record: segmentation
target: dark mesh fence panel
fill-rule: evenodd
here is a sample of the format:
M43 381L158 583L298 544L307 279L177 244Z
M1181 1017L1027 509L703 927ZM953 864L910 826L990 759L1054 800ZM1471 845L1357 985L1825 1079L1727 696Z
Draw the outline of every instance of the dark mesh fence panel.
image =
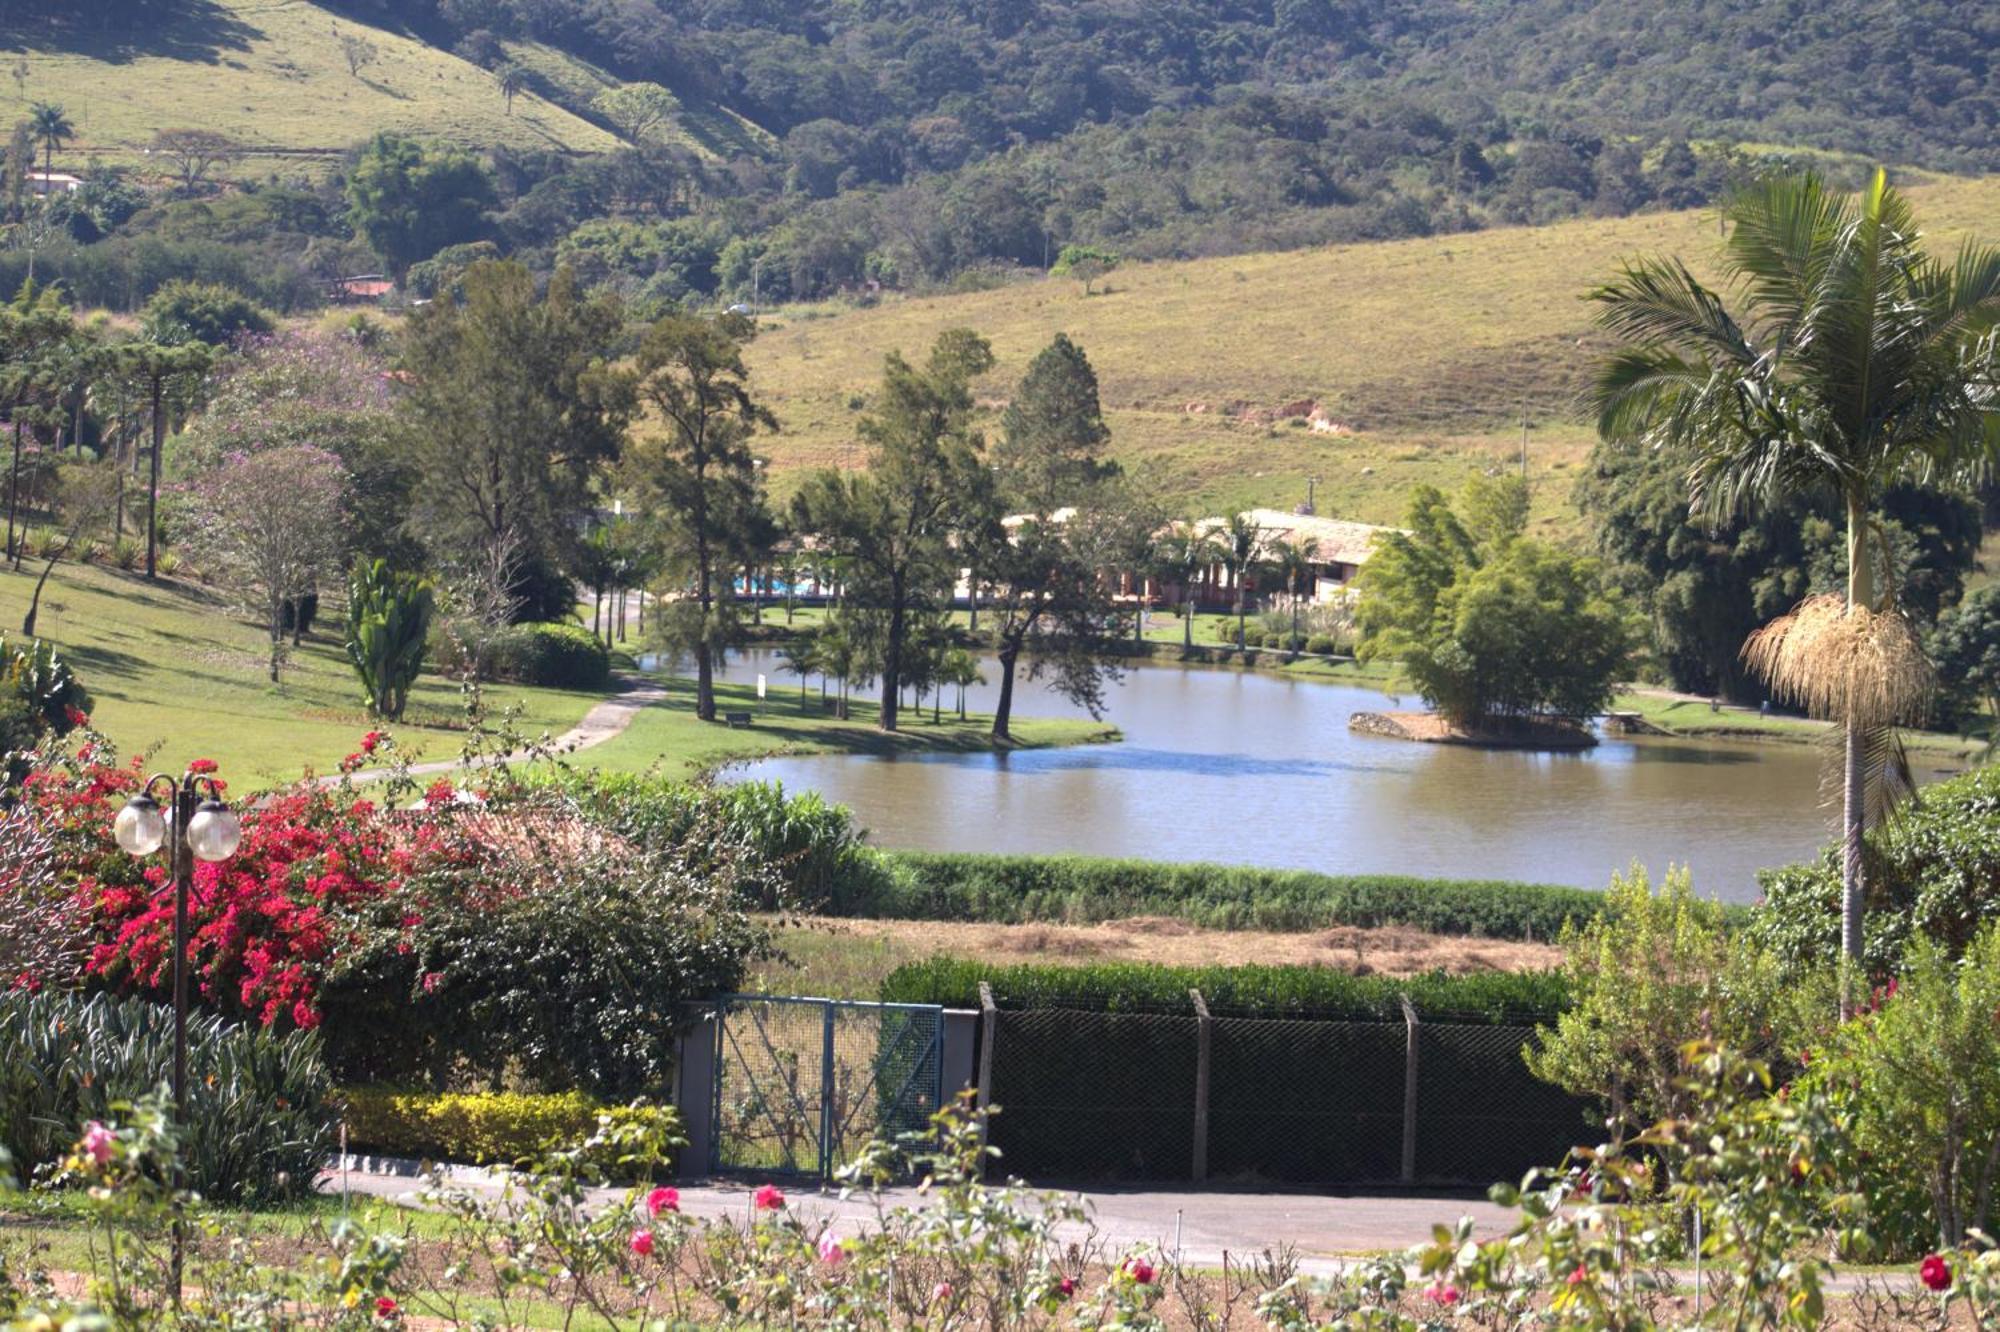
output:
M1292 1183L1386 1182L1398 1179L1402 1147L1406 1029L1404 1024L1216 1019L1211 1053L1209 1165L1212 1178L1255 1178Z
M998 1013L990 1095L999 1112L992 1120L988 1141L1000 1150L999 1173L1047 1177L1187 1180L1192 1170L1193 1105L1196 1073L1196 1019L1190 1018L1041 1009Z
M1585 1117L1587 1104L1532 1076L1519 1052L1533 1034L1533 1027L1424 1024L1419 1027L1417 1167L1421 1180L1485 1184L1500 1180L1516 1181L1531 1168L1558 1166L1571 1146L1596 1139Z

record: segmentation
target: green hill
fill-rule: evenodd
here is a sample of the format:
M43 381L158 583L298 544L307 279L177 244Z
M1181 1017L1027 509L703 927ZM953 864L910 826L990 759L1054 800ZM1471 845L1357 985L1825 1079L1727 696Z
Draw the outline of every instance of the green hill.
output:
M200 5L165 5L143 32L99 28L80 17L33 22L7 36L10 69L24 56L26 78L0 83L0 117L19 118L33 100L63 103L79 134L61 156L67 162L141 163L147 143L163 127L196 127L223 132L248 147L244 175L337 155L379 129L409 131L448 138L478 147L553 148L575 152L607 152L621 143L615 134L530 91L515 98L510 114L491 73L418 38L361 22L304 0L208 0ZM368 59L350 72L348 46Z
M1570 478L1589 446L1591 431L1575 409L1597 345L1581 295L1628 254L1669 250L1699 261L1717 241L1713 214L1694 211L1227 258L1125 265L1086 296L1076 280L1036 279L977 294L885 299L869 309L823 305L782 309L750 350L754 380L769 394L784 431L763 441L780 491L805 467L858 464L863 452L853 429L891 348L918 354L944 327L968 326L992 338L1001 364L980 387L989 404L1004 397L1035 351L1060 329L1081 342L1099 375L1117 457L1199 504L1294 504L1317 475L1321 512L1376 522L1395 521L1413 484L1425 480L1449 488L1474 472L1518 465L1523 417L1529 422L1529 463L1540 524L1562 528L1576 521L1568 502ZM1966 228L1987 232L2000 205L2000 177L1925 182L1909 190L1937 245L1951 246ZM1314 400L1352 435L1315 435L1301 420L1269 421L1273 409Z

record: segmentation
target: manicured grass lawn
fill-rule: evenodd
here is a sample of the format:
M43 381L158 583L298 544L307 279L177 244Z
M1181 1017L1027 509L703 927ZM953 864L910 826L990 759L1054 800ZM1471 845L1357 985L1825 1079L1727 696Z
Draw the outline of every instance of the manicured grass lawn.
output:
M278 684L267 680L268 638L214 590L168 579L153 585L136 573L69 564L59 566L44 593L38 632L59 647L94 698L93 721L126 755L152 750L155 765L177 769L196 756L216 759L223 775L245 789L290 781L306 766L328 772L372 724L364 711L357 681L339 643L338 609L327 607L314 635L293 652ZM414 691L404 721L392 728L405 752L419 758L446 759L457 756L462 742L463 700L456 682L426 675ZM518 727L530 737L544 730L559 733L575 724L600 696L581 692L497 685L484 691L490 717L517 703L522 709ZM0 568L0 628L17 636L38 567L29 563L21 574Z
M1621 693L1612 705L1619 711L1637 711L1649 721L1680 734L1764 739L1809 744L1826 737L1831 724L1802 717L1778 715L1760 716L1754 709L1726 706L1717 712L1706 701L1681 699L1653 693ZM1906 729L1902 735L1907 748L1941 758L1970 758L1978 752L1980 744L1952 734Z
M734 762L774 755L830 752L905 753L991 749L990 716L972 715L961 722L949 708L936 723L929 708L902 710L899 731L891 736L876 729L878 708L872 699L852 698L847 721L822 711L815 683L802 710L797 689L773 678L766 701L758 702L752 684L717 684L718 712L751 711L753 725L739 729L698 720L694 714L694 683L690 678L667 678L668 702L642 710L624 733L575 757L578 765L625 773L656 769L671 777L690 777ZM1011 726L1016 749L1116 739L1116 727L1084 720L1016 718Z

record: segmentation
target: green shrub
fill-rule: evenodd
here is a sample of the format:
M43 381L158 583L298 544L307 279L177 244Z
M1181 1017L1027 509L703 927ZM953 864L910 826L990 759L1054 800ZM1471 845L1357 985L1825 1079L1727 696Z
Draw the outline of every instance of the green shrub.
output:
M758 860L772 872L763 885L762 907L863 914L884 897L889 873L880 855L865 845L865 835L844 806L830 804L814 791L788 797L780 784L752 782L719 787L674 782L657 776L570 772L552 780L594 821L622 838L652 845L678 845L697 852L696 829L721 830L740 852Z
M1008 923L1045 921L1079 923L1161 914L1210 928L1296 930L1349 926L1405 925L1437 933L1513 939L1555 940L1566 921L1589 919L1602 908L1602 895L1591 890L1503 881L1442 880L1386 875L1333 876L1307 871L1073 856L898 852L886 856L889 872L869 893L852 893L836 908L847 914L902 919L969 919Z
M139 565L144 553L142 545L134 538L120 537L115 540L110 549L109 556L110 562L117 568L123 571L131 571Z
M1873 829L1867 836L1868 903L1864 926L1864 959L1871 973L1882 978L1894 972L1911 942L1921 937L1937 941L1953 956L1963 952L1982 923L2000 915L2000 767L1989 766L1926 788L1899 816ZM1812 861L1759 872L1766 905L1753 914L1753 934L1793 970L1807 970L1839 954L1842 849L1833 841Z
M346 650L363 688L365 704L375 716L393 720L402 717L409 691L420 673L434 605L434 585L430 579L392 569L385 559L358 561L350 581Z
M1215 1015L1402 1021L1400 996L1407 996L1420 1015L1436 1020L1475 1023L1526 1023L1551 1019L1567 1007L1567 989L1554 972L1496 972L1454 976L1438 973L1402 978L1354 975L1324 967L1294 966L1174 967L1140 963L1104 963L1079 966L1021 965L1004 966L944 956L902 966L883 979L879 998L886 1002L942 1004L953 1007L979 1007L979 982L986 982L1003 1008L1072 1007L1094 1011L1195 1014L1189 990L1198 989Z
M1337 642L1332 636L1323 634L1308 636L1305 645L1305 652L1317 655L1333 655L1337 650Z
M365 1087L341 1091L350 1147L396 1156L479 1164L510 1164L542 1157L588 1138L604 1115L614 1124L645 1124L676 1147L685 1145L678 1114L672 1107L643 1104L608 1106L582 1093L433 1093ZM663 1171L672 1162L665 1154L644 1166Z
M603 689L610 679L609 651L599 639L583 626L556 622L536 622L509 627L497 636L491 646L491 671L496 679L537 686L586 690Z
M317 1034L232 1026L215 1015L197 1012L189 1021L189 1120L183 1128L182 1153L193 1188L212 1202L251 1203L310 1194L328 1154L333 1117L328 1101L331 1088ZM103 996L35 995L17 991L0 996L0 1143L22 1179L63 1156L88 1120L110 1118L112 1102L135 1101L164 1087L172 1066L172 1014L167 1007Z
M34 748L44 735L65 736L93 706L92 698L51 643L36 639L24 643L0 633L0 754Z

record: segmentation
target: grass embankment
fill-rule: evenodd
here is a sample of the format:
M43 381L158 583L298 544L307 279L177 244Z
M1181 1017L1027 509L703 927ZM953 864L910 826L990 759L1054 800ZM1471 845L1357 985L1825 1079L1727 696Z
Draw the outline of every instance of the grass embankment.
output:
M149 584L141 574L67 563L57 569L44 593L37 629L67 658L94 699L93 722L128 755L151 750L158 766L177 768L196 756L216 759L224 776L247 788L294 780L305 766L329 772L370 726L355 676L336 637L338 624L334 610L290 657L277 685L267 680L268 640L262 627L247 620L211 589L171 579ZM417 759L453 759L463 740L463 698L456 682L426 674L412 691L406 718L392 728L406 753ZM573 691L494 684L484 691L490 715L519 704L519 728L528 735L571 728L600 696ZM15 638L40 568L31 563L19 574L0 568L0 628Z
M1816 744L1827 739L1833 730L1832 723L1798 716L1761 715L1756 709L1732 705L1716 708L1708 701L1660 691L1650 690L1621 693L1613 702L1614 710L1638 712L1645 720L1676 735ZM1980 753L1981 743L1948 733L1906 729L1901 733L1907 749L1941 760L1968 760Z
M1183 966L1269 964L1323 966L1355 975L1413 976L1435 972L1450 974L1544 969L1555 965L1560 955L1552 945L1441 935L1404 927L1344 927L1300 932L1202 929L1169 917L1143 917L1084 925L1046 924L1002 925L965 922L826 919L806 924L781 924L774 937L780 954L757 965L745 988L758 992L873 1000L887 977L902 966L942 955L978 957L995 963L1082 966L1111 962Z
M158 129L196 127L221 132L252 149L234 174L261 177L280 159L336 167L340 153L379 130L397 130L453 140L470 147L606 152L621 146L618 136L529 91L515 97L510 112L492 74L448 51L314 3L259 0L210 0L199 5L166 5L145 24L106 24L85 4L54 20L25 20L10 32L9 48L26 52L25 98L64 103L77 129L77 138L55 158L57 169L77 170L87 158L144 166L144 148ZM351 73L344 41L351 38L367 43L373 58Z
M1471 475L1519 464L1521 419L1528 418L1533 534L1559 537L1581 530L1569 493L1592 436L1574 406L1600 347L1581 293L1632 254L1665 251L1704 266L1718 241L1712 212L1699 210L1268 254L1124 266L1109 277L1110 292L1086 297L1073 279L1033 280L982 293L888 299L869 309L823 306L780 310L747 353L756 383L783 422L784 432L761 441L781 489L810 466L859 464L863 452L853 426L878 385L885 351L919 354L945 327L968 326L991 337L1000 363L977 387L989 404L1010 393L1034 353L1060 329L1081 342L1099 375L1115 456L1189 505L1211 511L1255 502L1287 507L1305 497L1307 477L1317 477L1319 513L1379 523L1398 522L1416 482L1452 490ZM1943 251L1967 228L1984 227L2000 200L2000 178L1922 182L1909 190ZM1341 438L1242 417L1236 405L1267 410L1311 398L1358 432Z
M772 680L767 700L758 701L753 684L717 683L717 712L747 711L753 715L751 725L740 729L701 721L694 715L694 681L682 676L660 680L669 694L665 705L643 709L623 734L575 756L577 764L616 773L655 770L668 777L693 777L733 763L777 755L824 753L889 754L984 751L996 748L989 734L991 717L974 714L961 721L950 709L935 723L930 709L903 709L894 735L877 730L878 708L874 700L851 699L849 719L840 719L822 710L817 689L810 690L803 708L797 691ZM1013 741L1007 748L1033 748L1114 740L1119 734L1113 725L1085 720L1016 718L1012 723Z

